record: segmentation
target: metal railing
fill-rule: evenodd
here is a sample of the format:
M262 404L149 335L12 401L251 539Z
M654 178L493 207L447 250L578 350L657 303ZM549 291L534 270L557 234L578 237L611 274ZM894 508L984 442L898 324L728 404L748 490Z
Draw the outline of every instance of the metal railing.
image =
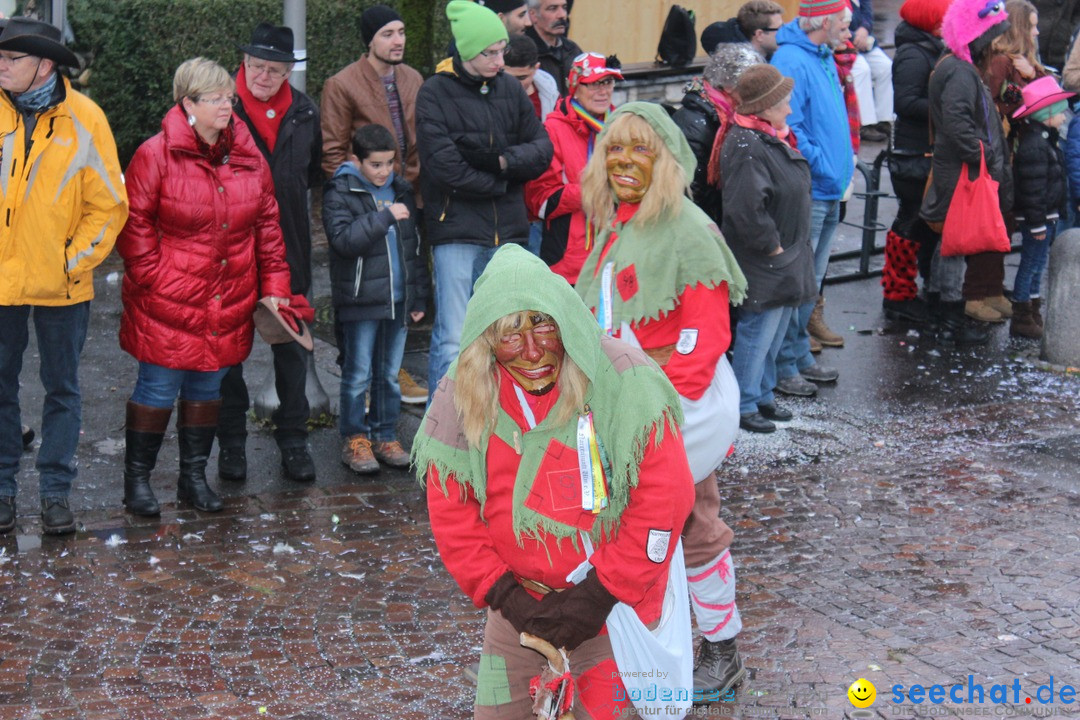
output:
M842 224L862 230L861 249L834 253L830 255L830 263L858 258L859 266L858 271L841 274L826 274L824 282L830 284L859 280L881 275L881 270L870 270L870 260L872 256L883 254L885 245L877 246L876 241L878 233L887 230L887 226L878 221L879 202L881 198L891 196L880 189L882 167L888 156L888 150L884 149L879 153L870 166L860 160L856 164L856 169L864 176L865 192L855 192L852 196L864 199L864 207L862 224L845 220Z

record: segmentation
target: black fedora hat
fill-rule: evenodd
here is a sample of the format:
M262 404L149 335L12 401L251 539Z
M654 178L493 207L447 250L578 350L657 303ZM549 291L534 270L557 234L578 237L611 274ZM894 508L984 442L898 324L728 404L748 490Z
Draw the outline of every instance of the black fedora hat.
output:
M267 22L262 22L257 25L252 34L250 43L246 45L238 45L240 50L251 56L270 61L295 63L298 59L294 56L294 37L291 28L284 26L274 26Z
M52 60L58 64L76 68L80 66L78 57L62 43L60 29L52 25L35 19L24 17L14 17L9 19L0 34L0 50L16 51Z

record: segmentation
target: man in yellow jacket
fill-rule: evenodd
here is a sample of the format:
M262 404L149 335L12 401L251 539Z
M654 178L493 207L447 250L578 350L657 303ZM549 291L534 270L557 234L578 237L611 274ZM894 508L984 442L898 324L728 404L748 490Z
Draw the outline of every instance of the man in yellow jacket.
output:
M59 29L30 18L11 18L0 34L0 213L0 507L0 534L15 527L16 474L22 449L18 388L23 354L28 343L29 317L33 316L45 396L42 418L42 439L36 463L39 474L43 531L52 535L74 532L75 522L67 501L76 472L75 456L81 425L81 399L78 381L79 358L86 337L93 289L92 270L107 256L127 218L128 205L113 137L103 111L56 72L59 65L78 67L78 58L61 43Z

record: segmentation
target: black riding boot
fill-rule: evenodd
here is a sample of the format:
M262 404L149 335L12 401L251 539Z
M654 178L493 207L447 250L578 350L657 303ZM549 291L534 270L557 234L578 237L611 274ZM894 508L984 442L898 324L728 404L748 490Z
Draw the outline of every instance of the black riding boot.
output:
M126 436L124 482L124 505L129 512L141 516L156 516L160 514L160 507L150 486L150 476L155 464L173 408L160 408L143 405L128 401L126 411Z
M221 401L197 402L181 400L179 407L178 429L180 458L180 471L177 495L179 501L193 506L197 509L208 512L222 511L223 503L207 483L206 467L215 436Z

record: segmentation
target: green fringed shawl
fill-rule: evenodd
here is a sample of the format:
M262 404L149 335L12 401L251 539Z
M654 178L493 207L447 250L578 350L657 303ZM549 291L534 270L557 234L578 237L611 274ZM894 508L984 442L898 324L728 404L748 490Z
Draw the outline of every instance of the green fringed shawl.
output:
M616 328L623 322L630 324L657 319L675 309L679 295L687 288L700 284L713 288L727 281L731 304L740 304L745 296L746 280L734 257L708 215L687 198L683 198L683 206L677 217L666 217L644 226L634 220L608 228L601 232L580 273L576 287L578 294L591 309L597 307L602 285L603 270L596 272L601 253L613 231L619 236L603 260L603 265L613 261L612 320ZM637 278L637 291L625 300L616 288L614 278L632 265Z
M550 272L544 263L516 245L499 249L478 282L467 311L460 347L466 348L491 324L507 314L524 310L539 310L552 316L558 324L566 352L591 381L585 400L594 415L594 423L610 464L608 478L609 506L597 515L591 534L595 541L614 532L629 500L629 491L637 485L639 467L651 433L655 430L658 444L667 430L683 422L678 395L660 369L640 351L611 338L603 338L593 317L564 279ZM456 361L441 382L413 443L412 456L421 483L425 483L429 466L438 470L444 494L448 475L471 489L483 509L486 498L486 439L481 447L468 447L454 399ZM547 536L577 542L578 528L540 514L524 505L536 481L539 468L553 440L563 444L566 452L576 453L577 411L566 424L554 424L565 400L561 397L542 422L525 433L503 410L492 421L490 431L514 448L521 448L521 459L514 487L513 529L519 538Z

